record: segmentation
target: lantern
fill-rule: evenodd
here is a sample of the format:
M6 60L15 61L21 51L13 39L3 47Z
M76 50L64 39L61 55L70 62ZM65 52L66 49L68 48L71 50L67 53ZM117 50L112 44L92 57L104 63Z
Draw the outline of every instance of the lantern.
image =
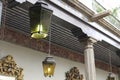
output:
M115 78L112 72L109 72L109 74L107 80L115 80Z
M47 37L49 28L51 21L51 17L53 12L48 6L48 5L40 0L41 1L37 1L33 6L29 8L30 23L31 35L31 37L37 39L43 38Z
M52 56L48 56L48 58L47 56L43 62L42 61L43 66L43 70L44 74L45 77L49 76L50 77L54 75L54 71L56 63L55 62Z

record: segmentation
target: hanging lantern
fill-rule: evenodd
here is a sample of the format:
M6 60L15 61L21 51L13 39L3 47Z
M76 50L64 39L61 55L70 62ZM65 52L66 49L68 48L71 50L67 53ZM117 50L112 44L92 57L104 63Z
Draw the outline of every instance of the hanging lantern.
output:
M54 75L54 71L55 67L56 64L54 59L52 58L54 57L49 56L48 57L47 56L43 62L42 61L43 66L43 70L44 74L45 77L49 76L50 77Z
M106 80L115 80L115 78L112 72L109 72L108 79Z
M48 6L48 5L41 0L39 0L39 1L35 3L32 7L29 8L30 23L31 33L31 37L37 39L43 38L47 37L49 28L51 21L51 17L53 12Z

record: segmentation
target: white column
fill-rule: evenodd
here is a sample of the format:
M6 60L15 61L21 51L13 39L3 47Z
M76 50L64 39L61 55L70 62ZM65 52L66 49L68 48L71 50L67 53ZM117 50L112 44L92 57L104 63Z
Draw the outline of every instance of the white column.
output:
M84 52L85 64L86 76L86 80L96 80L96 75L95 62L94 53L94 49L93 45L96 41L96 40L92 38L87 38L89 39L86 39L85 49Z

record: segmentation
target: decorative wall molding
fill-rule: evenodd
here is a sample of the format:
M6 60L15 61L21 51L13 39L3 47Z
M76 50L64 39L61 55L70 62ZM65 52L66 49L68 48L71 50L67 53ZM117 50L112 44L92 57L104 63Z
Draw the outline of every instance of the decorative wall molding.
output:
M15 77L16 79L17 80L23 80L23 69L17 66L16 62L14 61L12 56L11 55L7 55L9 56L4 57L1 59L0 60L0 75L11 76Z
M78 68L76 67L74 67L69 70L71 71L67 71L66 74L66 80L83 80L83 75L81 74L80 73Z
M37 50L43 52L48 53L48 42L43 40L40 40L38 41L34 39L31 39L30 36L28 36L17 31L14 31L14 29L10 29L6 28L4 30L4 39L2 36L1 31L2 27L0 30L0 39L5 41L19 45L26 47L31 48L35 50ZM81 54L77 52L75 52L66 48L64 48L60 46L53 44L51 46L51 54L55 56L57 56L68 59L72 60L77 62L84 63L84 54L83 56L81 52ZM96 67L104 70L109 71L109 64L103 62L98 60L96 60L95 63ZM114 73L118 73L118 67L114 66L112 66L112 69Z

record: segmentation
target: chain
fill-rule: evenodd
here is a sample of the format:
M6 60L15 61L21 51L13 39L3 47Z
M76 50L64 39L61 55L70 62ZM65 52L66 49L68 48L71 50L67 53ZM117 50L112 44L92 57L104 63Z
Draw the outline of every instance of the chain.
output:
M6 13L7 5L7 1L6 0L2 0L3 4L3 9L2 10L4 14L3 17L3 21L1 25L2 25L2 32L1 30L2 41L4 39L4 35L5 31L4 31L6 19Z
M50 55L51 51L51 25L49 28L49 50L48 54Z
M110 72L112 72L112 63L111 58L111 54L109 52L109 60Z

